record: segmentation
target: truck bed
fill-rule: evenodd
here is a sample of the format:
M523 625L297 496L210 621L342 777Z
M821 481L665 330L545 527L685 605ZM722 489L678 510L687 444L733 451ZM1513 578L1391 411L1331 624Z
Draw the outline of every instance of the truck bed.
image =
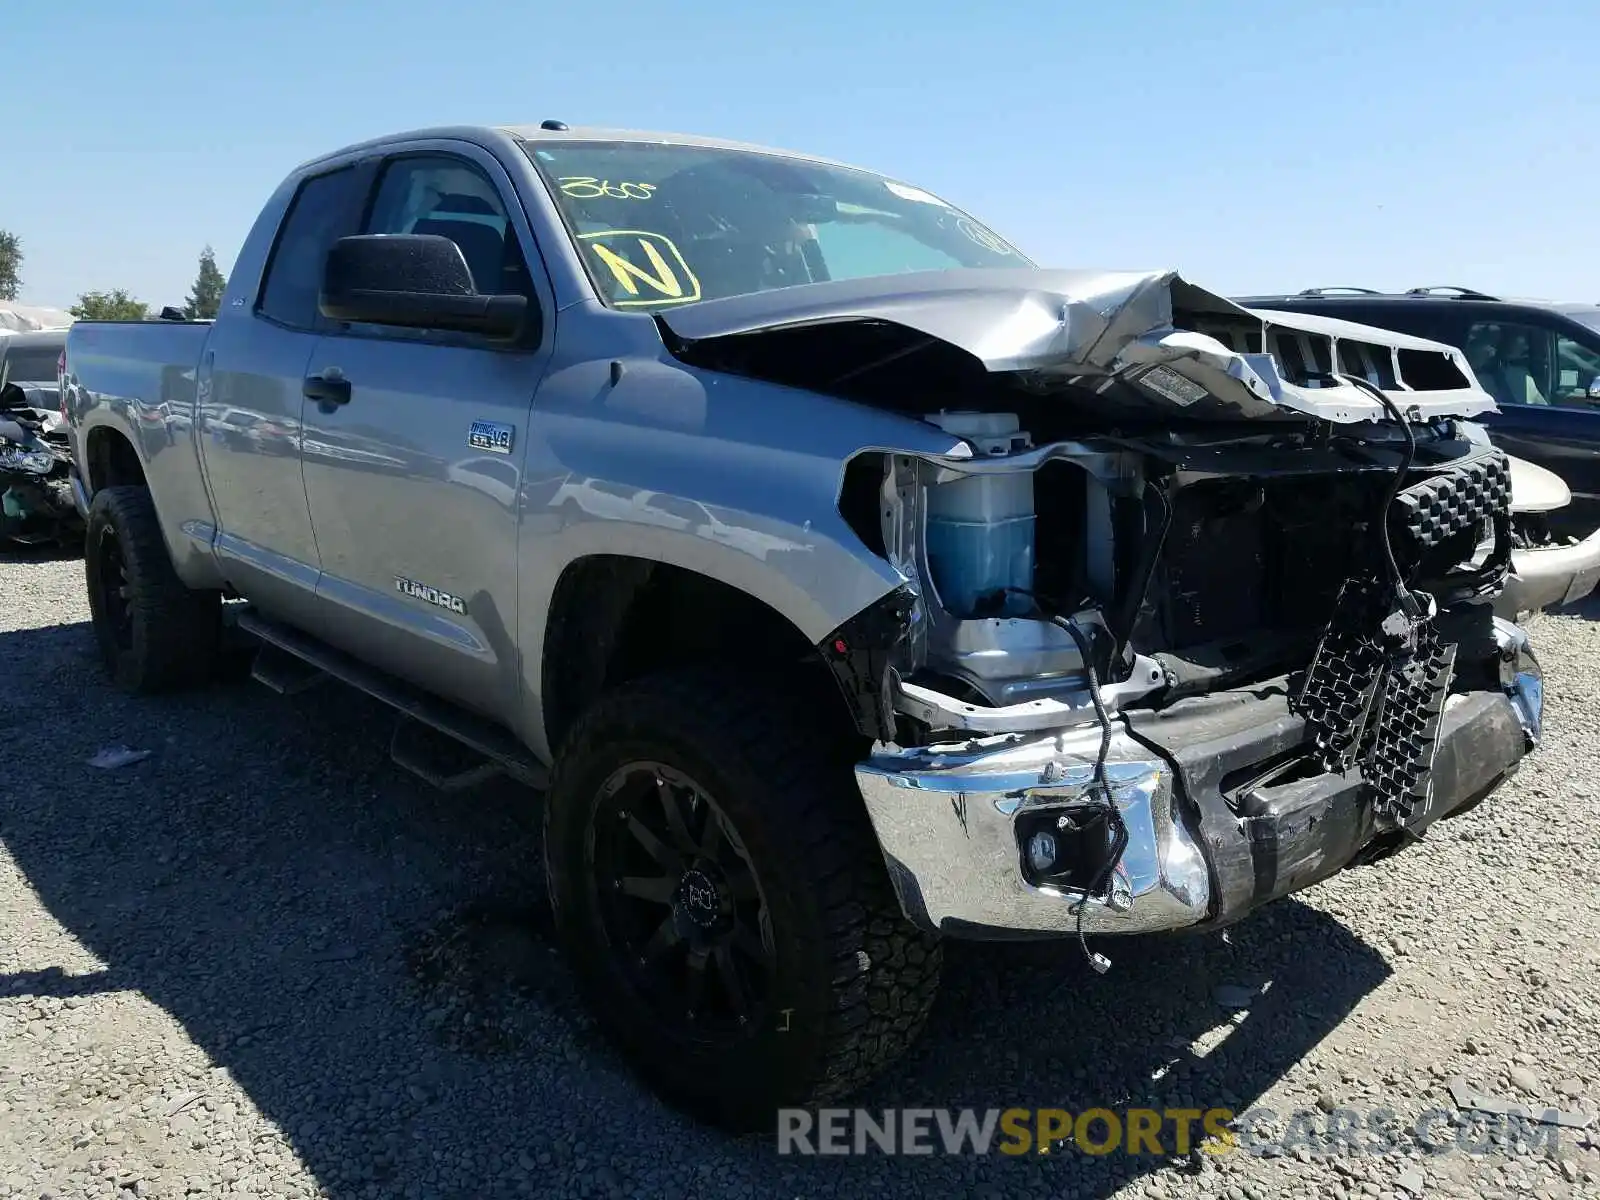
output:
M98 398L107 402L128 401L143 409L193 407L196 372L204 345L213 324L209 321L124 321L116 322L77 322L71 329L67 343L73 374L93 377Z
M131 435L151 489L171 502L169 511L189 516L209 514L194 434L198 426L196 406L198 368L212 328L210 321L77 322L69 331L67 345L68 374L65 403L75 459L88 491L117 481L116 466L107 455L116 442L96 435L102 425ZM201 548L177 545L169 530L169 547L181 573L187 557Z

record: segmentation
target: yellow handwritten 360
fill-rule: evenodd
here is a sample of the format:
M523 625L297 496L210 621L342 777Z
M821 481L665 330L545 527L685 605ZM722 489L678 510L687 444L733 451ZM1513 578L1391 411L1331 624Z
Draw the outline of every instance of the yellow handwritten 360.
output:
M620 182L616 184L593 177L562 177L559 181L561 189L566 195L579 199L610 198L648 200L656 189L656 185L633 182Z

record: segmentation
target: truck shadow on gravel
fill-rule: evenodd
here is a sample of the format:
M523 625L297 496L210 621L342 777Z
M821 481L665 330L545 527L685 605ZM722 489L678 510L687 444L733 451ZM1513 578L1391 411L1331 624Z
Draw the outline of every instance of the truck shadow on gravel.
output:
M51 918L105 964L104 972L68 976L23 944L24 971L0 976L0 998L136 991L169 1013L285 1137L325 1190L340 1196L693 1195L1106 1195L1136 1177L1211 1168L1127 1155L779 1157L772 1138L729 1139L664 1108L638 1085L584 1017L546 934L538 869L536 797L507 784L446 796L410 779L387 761L389 715L374 703L332 684L289 701L247 682L140 702L115 695L100 678L86 624L0 634L9 680L0 699L0 732L10 750L0 814L0 838ZM1380 955L1322 912L1290 899L1238 926L1232 936L1101 943L1115 964L1104 978L1088 971L1075 944L949 947L943 994L920 1046L857 1101L867 1107L1246 1108L1332 1030L1389 972ZM1214 999L1219 985L1267 986L1248 1014L1233 1018ZM152 752L145 760L107 772L85 764L98 749L117 744ZM158 1052L150 1087L175 1089ZM191 1132L160 1130L179 1149Z
M66 562L83 559L84 551L81 538L74 538L63 542L19 543L7 540L0 540L0 566L11 564Z

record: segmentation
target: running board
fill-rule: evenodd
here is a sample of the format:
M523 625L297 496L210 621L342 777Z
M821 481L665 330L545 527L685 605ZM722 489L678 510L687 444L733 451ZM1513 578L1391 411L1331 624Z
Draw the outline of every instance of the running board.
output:
M366 664L302 632L264 618L252 611L238 614L237 628L261 640L265 665L259 658L255 677L282 694L294 694L313 684L301 674L284 669L282 656L349 685L390 706L402 716L438 732L494 763L495 768L531 787L542 790L548 785L548 770L511 733L492 722ZM424 756L405 752L399 729L390 749L403 748L394 761L432 783L452 791L479 781L488 775L478 767L448 773L435 768Z
M303 659L272 644L262 644L251 664L251 678L281 695L294 696L311 689L332 677Z
M397 718L390 745L390 757L394 763L440 791L453 792L465 790L506 773L506 768L498 761L485 757L452 735L444 734L401 713Z

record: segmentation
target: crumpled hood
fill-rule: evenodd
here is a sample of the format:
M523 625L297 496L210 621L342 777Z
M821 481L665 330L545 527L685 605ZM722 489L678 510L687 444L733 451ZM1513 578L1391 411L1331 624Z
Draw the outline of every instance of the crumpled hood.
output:
M809 284L696 303L656 313L657 319L682 348L785 331L847 323L890 324L959 349L978 360L987 372L1025 374L1034 385L1067 384L1101 391L1121 385L1131 389L1130 400L1182 410L1194 417L1247 418L1300 413L1340 423L1385 419L1385 408L1365 390L1328 376L1334 370L1367 378L1409 415L1469 417L1496 409L1459 351L1450 346L1358 324L1305 314L1247 309L1184 280L1174 272L1113 272L1036 269L960 269Z

